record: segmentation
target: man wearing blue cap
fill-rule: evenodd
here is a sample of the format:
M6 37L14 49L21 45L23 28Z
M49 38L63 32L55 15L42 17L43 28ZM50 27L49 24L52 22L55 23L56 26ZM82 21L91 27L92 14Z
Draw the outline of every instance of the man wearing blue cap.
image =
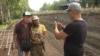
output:
M73 22L69 23L65 28L60 22L56 22L55 20L55 25L54 32L56 39L65 39L64 46L64 56L83 56L83 48L84 50L83 45L86 37L87 29L86 22L82 19L81 12L81 7L79 3L73 2L72 4L71 2L67 10L67 13L72 21ZM59 28L63 28L61 31L57 29Z

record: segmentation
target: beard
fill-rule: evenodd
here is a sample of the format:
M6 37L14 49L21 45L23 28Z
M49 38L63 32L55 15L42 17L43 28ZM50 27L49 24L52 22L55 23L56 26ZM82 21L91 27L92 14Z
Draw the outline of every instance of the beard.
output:
M39 23L32 23L32 26L37 27L39 27Z

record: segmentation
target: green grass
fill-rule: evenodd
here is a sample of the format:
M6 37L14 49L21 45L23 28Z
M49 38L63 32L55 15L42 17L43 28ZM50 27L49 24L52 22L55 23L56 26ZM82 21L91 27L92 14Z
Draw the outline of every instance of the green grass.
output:
M8 22L6 22L1 25L0 26L0 30L4 30L10 25L14 24L18 19L13 19Z
M8 25L3 25L5 24L1 25L0 26L0 30L5 30L6 29Z

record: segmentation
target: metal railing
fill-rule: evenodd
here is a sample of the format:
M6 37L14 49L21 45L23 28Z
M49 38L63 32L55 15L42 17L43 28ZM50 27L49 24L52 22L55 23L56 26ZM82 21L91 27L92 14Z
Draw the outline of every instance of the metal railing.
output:
M11 51L13 47L13 30L0 30L0 49L4 49L2 48L6 49L7 55L10 56L11 53L12 55Z

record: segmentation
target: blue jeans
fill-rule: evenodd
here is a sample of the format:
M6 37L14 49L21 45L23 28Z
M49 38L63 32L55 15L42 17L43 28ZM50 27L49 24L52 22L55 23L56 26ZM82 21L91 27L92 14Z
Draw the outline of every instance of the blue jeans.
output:
M23 56L23 52L19 44L18 51L18 56Z

